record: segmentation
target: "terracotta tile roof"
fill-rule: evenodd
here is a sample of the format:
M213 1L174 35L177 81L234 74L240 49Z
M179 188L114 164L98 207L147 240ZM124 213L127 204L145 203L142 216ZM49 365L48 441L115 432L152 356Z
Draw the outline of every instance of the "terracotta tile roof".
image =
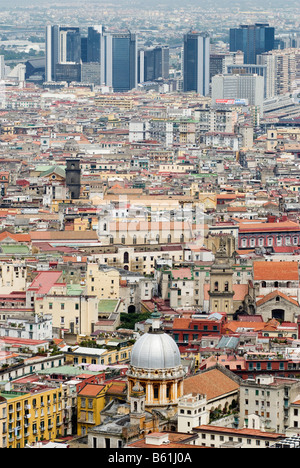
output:
M184 394L197 393L206 395L208 401L221 396L225 394L230 393L239 389L239 384L227 376L222 372L218 369L213 369L191 377L186 378L184 381Z
M279 322L274 319L273 319L268 322L264 322L242 321L231 321L226 324L226 330L232 333L236 333L236 330L239 328L250 329L256 332L264 331L269 330L276 330L279 325Z
M267 280L279 281L283 280L290 281L299 281L298 263L289 261L277 262L273 262L255 261L253 264L253 275L254 281L261 280L269 281Z
M169 443L165 446L159 446L156 444L152 444L146 443L144 439L134 442L128 445L128 447L145 448L169 448L189 448L187 449L194 448L210 448L208 447L199 446L193 445L189 445L189 441L191 440L191 436L195 436L192 434L188 434L175 432L173 433L168 433ZM158 434L165 435L165 433L158 433ZM152 436L157 434L155 433L152 433Z
M299 305L298 301L297 301L291 297L290 297L278 290L276 290L268 294L261 299L256 302L256 306L260 306L269 301L273 299L278 296L288 301L297 306L299 306Z
M87 239L98 240L98 234L94 231L31 231L30 236L32 241L39 240L50 240L48 241L76 239L74 240L83 239Z
M173 322L173 329L189 329L189 327L191 320L189 319L179 318L175 318Z
M79 393L80 396L97 396L105 387L105 385L90 384L86 384Z
M17 242L30 242L31 240L31 238L29 234L15 234L5 231L0 234L0 242L8 237Z
M215 426L209 425L203 425L196 428L202 431L213 432L219 432L238 435L251 436L262 438L273 439L283 438L285 434L267 432L258 430L256 429L245 428L237 429L226 427Z
M285 221L283 222L279 222L269 223L265 222L249 223L240 223L239 230L240 233L257 232L262 232L295 231L299 231L300 227L298 223L290 221Z

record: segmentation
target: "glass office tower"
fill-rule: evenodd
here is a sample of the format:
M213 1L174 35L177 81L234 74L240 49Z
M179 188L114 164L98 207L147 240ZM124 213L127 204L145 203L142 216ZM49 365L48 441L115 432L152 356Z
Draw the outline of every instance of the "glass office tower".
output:
M104 33L105 66L103 68L104 75L102 80L107 86L111 86L115 92L125 92L137 87L137 39L136 35L129 32L125 33Z
M230 28L230 51L234 52L240 50L244 52L244 63L249 64L256 64L257 55L267 52L274 49L274 43L275 29L267 23L256 23L253 25L242 25L238 28Z
M183 59L184 60L183 67L183 89L185 92L194 91L204 96L209 95L210 65L210 37L208 33L190 32L184 36Z
M58 64L67 64L71 63L80 64L81 60L81 37L79 28L75 27L62 27L58 25L50 25L46 27L46 63L45 78L47 82L56 81L56 72Z
M139 51L138 64L139 71L138 74L138 78L140 83L156 80L160 78L167 79L169 76L169 48L164 46L159 46L152 49L143 49Z

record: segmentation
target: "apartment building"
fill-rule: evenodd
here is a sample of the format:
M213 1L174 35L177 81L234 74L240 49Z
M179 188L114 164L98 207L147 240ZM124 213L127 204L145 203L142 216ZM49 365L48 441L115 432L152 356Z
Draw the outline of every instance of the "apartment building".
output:
M77 433L79 436L83 436L87 435L88 431L101 423L101 412L105 406L105 396L107 390L111 384L105 385L93 383L86 383L80 387L79 385L77 400L77 413L78 417L77 422Z
M0 294L9 294L14 291L25 291L26 288L27 270L25 263L9 262L0 262Z
M6 444L6 448L25 448L26 444L31 444L42 439L51 440L61 436L62 416L62 389L60 384L52 388L46 384L36 383L31 385L29 381L27 385L19 384L14 384L10 390L1 390L0 395L1 399L2 445ZM7 409L7 418L3 417L3 410L5 414L5 402Z
M272 375L262 374L253 379L243 380L240 385L240 427L249 428L249 420L254 414L258 417L260 426L265 430L280 433L285 433L291 423L292 412L295 408L294 402L298 401L300 386L299 380L290 378L276 377Z
M205 395L197 394L189 394L185 395L178 400L178 432L187 433L191 433L194 427L204 424L209 424L209 414L207 410L206 411L207 400Z
M150 275L154 274L156 264L163 260L170 260L174 262L181 262L184 257L183 247L180 245L159 245L155 244L147 245L128 246L127 244L123 246L115 246L110 250L106 250L103 252L96 253L92 256L98 263L109 267L123 269L133 273L138 273L144 275Z
M199 434L195 444L203 447L218 448L267 448L286 437L283 433L266 432L255 429L237 429L208 425L202 425L193 429L193 432Z
M0 396L0 448L7 448L7 401L4 397Z
M117 269L113 268L102 269L98 263L88 263L87 265L86 280L87 294L92 295L96 295L100 299L118 299L120 295L120 273Z
M65 354L66 362L70 363L73 365L84 365L91 364L108 366L113 365L119 364L126 363L130 360L131 354L132 345L128 346L118 346L113 342L107 342L103 348L91 348L80 346L71 347L67 346L62 349L62 352Z
M289 48L290 49L274 50L258 55L257 59L257 63L266 66L266 98L271 98L275 96L292 92L296 90L296 76L299 59L299 49Z

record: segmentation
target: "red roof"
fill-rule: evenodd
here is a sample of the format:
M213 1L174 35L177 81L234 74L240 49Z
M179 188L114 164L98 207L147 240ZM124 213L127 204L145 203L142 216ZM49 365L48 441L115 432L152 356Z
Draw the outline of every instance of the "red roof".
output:
M28 289L29 290L35 290L39 294L47 294L50 290L58 281L62 274L62 272L60 271L47 271L43 272L39 272L37 276L33 281Z
M267 280L276 281L284 280L289 281L299 281L298 262L287 261L277 262L257 261L253 263L253 275L254 281L261 280L269 281Z

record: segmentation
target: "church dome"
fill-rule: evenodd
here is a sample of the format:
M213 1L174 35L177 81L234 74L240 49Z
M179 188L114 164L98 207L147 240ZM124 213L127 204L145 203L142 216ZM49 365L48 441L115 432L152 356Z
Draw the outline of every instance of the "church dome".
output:
M136 342L132 350L131 359L131 366L143 369L162 369L175 368L181 366L181 358L179 349L173 338L165 333L146 333Z

